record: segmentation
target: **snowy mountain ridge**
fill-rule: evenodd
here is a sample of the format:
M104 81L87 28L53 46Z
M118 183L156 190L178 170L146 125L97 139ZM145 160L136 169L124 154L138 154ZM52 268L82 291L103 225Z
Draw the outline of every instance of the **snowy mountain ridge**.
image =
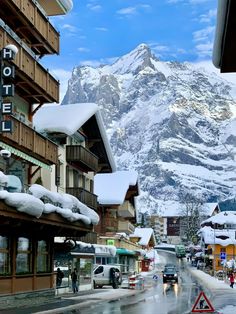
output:
M224 80L215 74L199 69L192 64L173 62L162 62L155 57L147 45L141 44L137 48L117 60L111 65L105 65L95 68L88 66L75 67L69 82L67 91L62 104L85 102L95 102L100 106L118 167L118 169L132 169L138 171L142 194L139 200L139 207L141 211L158 211L158 202L168 199L178 201L179 190L186 190L201 197L207 201L218 201L234 195L236 186L236 164L234 158L236 150L235 89L234 85Z

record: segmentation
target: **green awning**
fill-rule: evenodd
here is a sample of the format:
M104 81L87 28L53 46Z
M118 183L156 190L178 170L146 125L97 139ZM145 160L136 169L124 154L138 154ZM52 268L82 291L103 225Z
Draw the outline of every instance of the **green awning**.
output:
M122 248L117 248L116 253L120 255L135 255L135 252L134 251Z
M33 164L51 171L51 167L48 165L36 159L13 147L0 141L0 147L2 147L4 149L8 150L13 154L26 160L32 163Z

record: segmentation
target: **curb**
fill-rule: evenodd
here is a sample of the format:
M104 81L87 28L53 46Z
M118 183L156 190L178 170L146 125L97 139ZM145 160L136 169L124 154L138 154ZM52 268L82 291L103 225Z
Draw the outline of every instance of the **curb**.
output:
M73 312L78 309L82 309L82 308L96 304L100 304L106 302L110 303L112 302L119 301L119 300L135 296L136 295L143 293L148 290L145 288L142 290L134 290L133 293L128 294L130 295L115 296L107 299L95 300L88 300L83 302L83 301L77 304L71 305L64 307L53 309L48 310L44 311L35 312L34 314L61 314Z

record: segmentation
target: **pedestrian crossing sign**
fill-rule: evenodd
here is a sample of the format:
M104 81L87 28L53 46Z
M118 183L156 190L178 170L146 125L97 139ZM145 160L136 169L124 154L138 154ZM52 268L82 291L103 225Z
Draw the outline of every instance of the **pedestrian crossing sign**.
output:
M215 312L214 308L213 307L203 291L201 291L197 299L196 300L191 312L194 313L210 313Z

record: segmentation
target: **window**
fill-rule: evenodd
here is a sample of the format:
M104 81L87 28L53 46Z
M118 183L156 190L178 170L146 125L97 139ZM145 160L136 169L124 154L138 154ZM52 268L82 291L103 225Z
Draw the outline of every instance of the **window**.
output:
M95 271L94 274L99 274L103 272L104 267L103 266L99 266Z
M48 272L49 270L49 254L48 245L46 241L44 240L39 240L37 244L37 272Z
M31 253L32 255L31 247L31 243L29 239L28 238L20 237L19 236L17 243L17 247L16 266L16 273L19 274L24 273L28 273L32 272L31 265Z
M8 237L0 236L0 275L3 275L10 274L10 258L9 245L9 241Z

